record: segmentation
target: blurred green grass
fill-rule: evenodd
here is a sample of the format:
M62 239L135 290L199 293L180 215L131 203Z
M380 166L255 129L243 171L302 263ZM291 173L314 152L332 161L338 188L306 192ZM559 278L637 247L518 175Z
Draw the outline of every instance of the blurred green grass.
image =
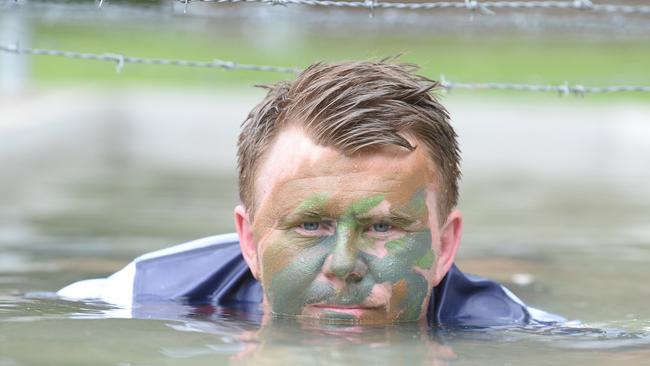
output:
M304 67L317 60L374 59L400 54L402 61L416 63L422 67L421 73L435 79L444 74L447 79L459 82L502 82L560 84L565 82L593 86L621 84L650 85L650 48L645 40L633 40L609 42L570 39L559 36L535 38L512 35L501 37L414 36L360 34L343 36L322 35L290 36L285 39L258 37L230 31L200 32L186 32L158 27L125 26L108 28L104 25L72 24L41 24L34 26L31 46L97 53L118 53L126 56L210 61L215 58L243 63ZM33 56L30 61L34 81L38 87L55 87L63 85L88 85L106 87L133 87L152 86L226 88L246 87L291 78L290 74L152 65L126 64L121 73L117 74L113 63L44 56ZM589 99L595 100L629 98L649 100L648 93L618 93L605 95L590 95ZM501 95L526 94L521 92L459 91L453 93Z

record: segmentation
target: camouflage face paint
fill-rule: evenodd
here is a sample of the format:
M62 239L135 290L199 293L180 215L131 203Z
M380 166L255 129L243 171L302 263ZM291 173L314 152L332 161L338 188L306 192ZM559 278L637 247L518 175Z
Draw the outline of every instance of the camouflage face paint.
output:
M393 298L387 311L389 318L396 322L416 321L420 316L426 298L429 294L429 282L419 269L430 269L433 262L434 254L431 248L431 232L427 231L406 234L403 238L391 241L391 245L386 256L379 258L361 253L369 263L369 267L373 269L373 273L377 283L390 283L392 287ZM399 284L403 287L403 291L396 291Z
M438 280L436 252L440 246L440 227L437 221L437 186L435 165L430 162L425 150L418 148L412 151L390 146L365 153L345 155L333 148L316 144L299 129L289 129L279 135L256 179L258 207L254 217L252 235L255 246L254 257L247 260L264 288L264 311L269 314L322 319L335 322L387 323L425 319L429 295L434 282Z
M390 241L380 236L373 236L364 231L368 228L367 220L362 218L385 201L383 194L353 201L336 220L334 235L305 237L290 229L286 230L269 245L262 256L263 266L263 285L273 313L277 315L292 316L308 315L337 322L360 322L365 323L415 321L419 319L429 291L429 283L424 272L432 267L434 255L431 245L431 234L425 226L418 231L405 231ZM328 194L318 192L301 203L292 215L299 215L307 211L311 214L328 212ZM402 209L415 215L414 220L421 217L424 197L421 190L416 192ZM356 267L367 268L358 281L335 283L329 277L343 278ZM380 256L375 254L380 246L385 247L385 254Z

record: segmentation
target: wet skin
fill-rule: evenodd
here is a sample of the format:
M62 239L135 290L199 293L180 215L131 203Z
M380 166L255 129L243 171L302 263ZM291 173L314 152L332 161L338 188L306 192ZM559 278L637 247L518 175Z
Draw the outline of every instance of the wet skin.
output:
M242 206L236 209L237 225L244 257L253 273L263 286L265 312L283 316L314 318L337 322L372 323L389 323L421 320L425 318L431 290L442 278L453 261L460 237L460 214L454 210L441 226L438 220L436 200L437 186L433 167L421 147L412 152L402 148L392 147L351 157L342 155L333 149L316 145L299 130L289 129L279 135L260 170L256 184L258 208L252 221Z

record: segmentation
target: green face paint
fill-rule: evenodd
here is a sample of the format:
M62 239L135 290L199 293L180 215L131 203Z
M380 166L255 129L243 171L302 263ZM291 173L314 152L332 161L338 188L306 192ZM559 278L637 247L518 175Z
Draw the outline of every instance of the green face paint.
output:
M423 255L420 259L416 261L415 265L420 268L425 269L429 269L433 266L434 260L434 255L432 250L430 250Z
M353 203L346 212L347 215L359 215L367 213L380 204L384 199L384 195L379 195L368 198L360 200Z
M371 255L362 254L371 267L378 283L388 282L394 285L400 282L405 284L406 290L400 294L394 294L390 311L394 321L414 321L418 319L421 313L423 304L429 292L429 284L427 280L417 268L421 267L422 262L433 261L434 254L431 245L431 233L427 230L422 232L410 233L400 239L392 241L392 247L382 259Z
M412 196L407 205L407 209L412 210L416 215L421 216L427 215L426 196L426 190L423 188L418 189Z
M296 213L307 211L315 211L320 209L324 206L328 199L330 195L326 192L321 192L314 194L300 204L296 210Z
M280 315L296 316L305 315L336 321L361 322L365 319L371 321L381 318L382 322L414 321L419 319L429 291L429 282L424 273L432 267L435 259L431 244L431 234L427 226L417 231L400 230L395 238L389 240L380 233L368 232L375 222L360 217L371 212L386 200L382 194L353 201L335 220L334 235L314 236L301 235L292 228L283 228L267 246L262 256L263 269L262 284L273 313ZM326 212L330 195L326 193L317 193L304 200L291 215L295 216L305 212ZM413 216L413 222L426 216L425 195L422 189L414 193L408 203L400 208ZM350 281L348 274L356 272L354 281ZM313 222L313 216L308 216L304 221Z

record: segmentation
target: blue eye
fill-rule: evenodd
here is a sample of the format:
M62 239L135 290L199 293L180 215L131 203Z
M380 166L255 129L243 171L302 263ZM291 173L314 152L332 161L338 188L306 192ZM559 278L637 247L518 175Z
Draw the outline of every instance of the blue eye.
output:
M303 229L307 231L315 231L319 229L320 227L320 223L318 222L306 222L302 224Z
M385 223L375 223L377 224L373 224L372 229L373 227L373 231L378 232L388 232L393 227L389 224Z

